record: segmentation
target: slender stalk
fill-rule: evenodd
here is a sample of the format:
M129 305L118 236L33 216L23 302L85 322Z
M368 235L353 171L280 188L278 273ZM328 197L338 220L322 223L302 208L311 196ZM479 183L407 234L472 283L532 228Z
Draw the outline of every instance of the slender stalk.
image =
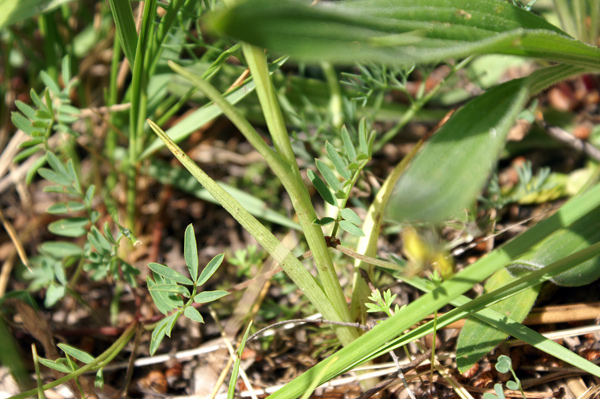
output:
M331 97L329 106L332 119L332 125L339 129L343 124L342 101L342 96L338 78L334 68L330 63L322 62L321 67L323 71L331 93Z
M112 106L118 103L118 94L117 79L119 68L119 62L122 54L121 49L121 45L119 35L115 35L113 46L113 55L111 63L111 68L109 88L107 102L107 106ZM115 150L117 145L117 132L113 127L115 118L114 113L109 113L109 126L105 142L104 156L114 163ZM110 191L114 188L117 183L117 175L115 170L111 169L106 180L106 188Z
M153 22L156 11L156 0L147 0L144 5L142 24L137 45L135 59L132 72L132 89L130 114L129 139L129 146L127 170L127 204L126 208L127 216L127 225L131 230L135 232L136 208L136 199L137 195L136 184L137 177L138 155L141 151L143 143L143 127L146 116L147 94L146 90L148 81L147 70L147 56L149 53L151 40L150 36L154 26Z
M350 321L350 314L338 279L333 266L321 228L312 223L316 216L311 200L300 174L295 158L291 161L286 160L281 153L270 148L245 118L223 98L219 91L206 82L173 63L170 63L171 68L193 82L213 101L222 109L224 113L263 157L280 180L289 194L299 219L301 225L314 258L324 291L343 321ZM354 337L348 340L340 338L345 345L358 336L358 331L354 330L347 338ZM264 84L256 81L257 88ZM257 75L253 75L255 80Z
M287 165L287 171L278 176L290 197L306 238L308 245L312 252L324 290L339 314L347 321L351 321L348 307L327 247L321 227L313 223L317 216L311 201L310 196L302 179L283 118L270 77L264 51L248 44L243 44L242 49L252 75L256 83L257 94L274 144L278 154L283 158ZM346 345L350 341L341 341ZM358 336L358 331L353 335Z

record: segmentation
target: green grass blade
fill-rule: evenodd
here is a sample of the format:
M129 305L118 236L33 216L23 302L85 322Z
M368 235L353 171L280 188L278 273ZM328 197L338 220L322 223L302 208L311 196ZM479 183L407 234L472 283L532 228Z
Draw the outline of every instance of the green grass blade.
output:
M126 57L130 65L134 65L135 58L138 39L136 28L130 0L109 0L110 7L122 47Z

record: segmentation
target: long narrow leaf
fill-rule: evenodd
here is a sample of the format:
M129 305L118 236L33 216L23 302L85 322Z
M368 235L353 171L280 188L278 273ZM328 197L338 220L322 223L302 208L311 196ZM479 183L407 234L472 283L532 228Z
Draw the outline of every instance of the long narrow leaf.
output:
M138 36L135 25L135 23L130 0L109 0L110 7L115 23L117 29L117 33L122 44L125 55L131 66L134 65Z

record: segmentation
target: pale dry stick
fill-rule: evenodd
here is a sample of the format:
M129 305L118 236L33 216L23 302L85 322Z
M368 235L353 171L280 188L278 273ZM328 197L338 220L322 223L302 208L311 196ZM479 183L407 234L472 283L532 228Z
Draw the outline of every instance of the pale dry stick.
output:
M12 270L14 265L17 253L14 249L7 258L3 264L0 273L0 297L1 299L4 295L10 276Z
M274 323L270 325L259 330L247 338L247 342L248 342L256 338L266 331L280 326L311 323L318 324L328 324L349 327L359 328L365 331L369 330L370 328L357 322L356 323L344 322L333 321L329 320L325 320L321 318L312 319L308 318L301 319L292 319L284 321Z
M10 222L5 217L3 213L2 209L0 209L0 220L14 245L17 252L22 262L31 273L32 271L29 265L29 261L26 253L16 231Z
M585 154L596 161L600 161L600 149L599 149L587 141L579 139L572 134L559 127L549 125L545 120L540 120L538 121L550 136L576 150Z
M542 333L543 336L551 340L563 339L564 338L583 335L600 331L600 325L590 325L583 327L579 327L551 332ZM516 339L512 339L505 342L509 346L516 346L525 345L526 343L522 341Z
M30 138L26 133L18 129L2 152L0 156L0 177L4 176L8 171L13 160L16 155L20 150L19 146Z
M415 395L411 388L409 386L401 367L400 368L399 360L397 356L393 350L389 352L397 369L397 377L401 380L411 399L416 399Z
M127 110L131 107L131 103L125 103L123 104L118 104L110 106L93 107L85 108L80 110L80 114L76 115L79 119L96 116L100 114L108 114L114 112L119 112Z
M212 307L209 306L209 311L215 322L220 331L222 337L229 351L230 355L230 359L236 359L238 355L237 356L236 352L228 338L223 327L220 322L218 316ZM239 372L244 382L249 389L252 399L258 399L250 382L250 381L242 367L240 367ZM215 387L215 390L218 390L218 387ZM235 380L233 383L235 384Z
M210 396L209 395L209 399L215 399L228 374L230 369L233 365L234 359L232 356L229 356L226 365L221 372L214 386Z

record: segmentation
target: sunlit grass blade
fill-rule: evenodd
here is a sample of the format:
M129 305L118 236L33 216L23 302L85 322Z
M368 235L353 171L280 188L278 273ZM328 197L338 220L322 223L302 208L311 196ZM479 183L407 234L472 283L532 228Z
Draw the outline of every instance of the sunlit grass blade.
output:
M110 0L109 2L115 24L124 53L131 66L133 66L135 58L138 39L138 35L136 30L134 18L130 1L126 0Z

